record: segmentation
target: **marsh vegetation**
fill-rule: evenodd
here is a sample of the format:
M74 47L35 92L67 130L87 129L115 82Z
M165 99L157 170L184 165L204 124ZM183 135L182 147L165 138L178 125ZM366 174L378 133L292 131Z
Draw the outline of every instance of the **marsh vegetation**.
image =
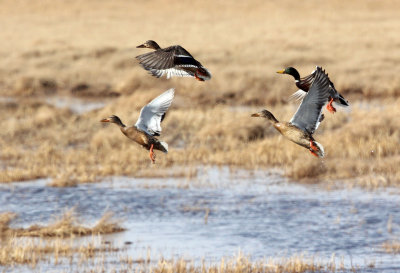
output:
M181 191L198 187L198 177L208 165L252 172L275 170L295 187L296 183L317 184L325 188L363 188L378 193L380 188L400 187L400 77L399 3L391 1L307 1L299 3L287 0L277 2L256 0L241 2L189 1L101 1L18 1L4 0L0 6L0 31L3 41L0 51L0 112L2 129L0 133L0 180L5 198L1 199L0 240L0 265L27 264L32 267L50 257L55 265L59 262L58 255L71 259L76 267L83 258L98 261L94 270L112 270L112 266L104 268L106 253L122 253L112 262L121 264L121 271L152 272L278 272L340 271L343 265L325 260L320 262L309 256L289 255L281 260L265 261L243 257L217 261L213 264L200 263L197 258L193 263L184 258L147 260L126 254L126 246L88 242L78 246L68 241L72 237L121 231L121 226L107 215L95 214L99 224L87 225L87 218L82 221L67 213L57 221L44 223L37 217L25 223L26 217L35 213L25 201L26 211L19 211L19 204L14 204L14 196L26 201L41 195L39 202L51 203L39 190L29 191L30 195L12 193L17 182L45 179L44 193L58 197L65 190L73 196L87 183L112 180L116 177L129 177L129 184L141 179L166 178ZM315 137L325 148L325 159L316 159L305 150L281 137L264 120L252 119L250 115L266 107L280 120L290 120L298 105L287 100L296 89L293 78L274 73L288 66L295 66L303 77L312 71L317 64L325 68L338 91L350 101L350 109L339 108L334 115L327 113ZM130 125L136 121L141 107L170 87L176 88L176 96L164 122L161 139L170 144L168 156L158 152L156 166L151 164L146 151L121 135L117 128L108 128L98 121L115 113ZM152 77L138 65L134 57L146 51L134 48L148 39L155 39L162 47L177 44L184 46L212 73L212 81L200 82L190 78L157 79ZM376 213L379 220L360 217L358 225L378 221L377 240L372 243L379 251L398 254L397 219L393 219L393 233L383 231L389 216L383 213L387 208L396 210L389 205ZM199 203L183 203L176 211L197 215L201 224L209 223L218 209ZM210 178L200 186L212 189L219 180ZM42 210L63 216L56 202L52 208ZM115 205L109 209L118 215L127 208ZM153 190L153 185L143 182L144 196ZM95 204L106 212L105 199ZM68 199L62 203L64 211L72 206ZM334 216L340 225L343 213ZM375 265L374 261L368 260L364 268ZM16 212L23 218L24 225L20 225ZM358 269L345 265L346 270ZM168 189L168 184L156 188ZM165 203L154 203L162 208ZM85 210L78 205L78 212ZM385 195L385 200L394 201Z
M138 176L151 168L143 150L120 136L115 128L106 128L97 121L114 113L133 124L141 107L161 92L171 87L176 87L176 98L165 122L162 138L171 144L168 157L160 154L157 169L201 164L234 165L251 169L277 167L285 170L285 175L296 181L303 180L321 181L338 180L368 187L392 186L398 184L400 156L399 119L392 118L399 114L400 96L397 64L399 54L397 28L400 19L385 1L377 3L352 1L344 6L338 1L313 5L311 1L295 8L289 8L293 3L285 1L278 5L272 2L232 3L225 7L221 17L219 5L210 11L205 4L171 6L161 10L152 8L158 4L116 2L112 4L104 3L91 10L92 3L75 1L65 10L62 3L17 5L18 16L7 15L11 5L3 4L1 10L2 32L9 42L1 48L2 60L0 67L0 95L14 100L3 99L1 103L2 129L0 135L1 163L0 181L5 182L28 180L44 177L53 178L51 184L58 186L95 181L109 175L121 175ZM350 101L351 109L347 111L340 109L334 116L328 113L315 137L326 147L327 157L317 161L301 148L287 142L262 121L249 118L252 112L267 108L283 120L289 120L296 108L296 103L286 101L290 94L296 90L291 77L279 75L274 72L289 65L297 67L302 75L308 74L317 65L322 65L328 72L338 90ZM144 51L134 47L147 39L149 35L157 37L163 47L179 41L213 72L213 81L201 83L189 78L157 79L149 76L133 58ZM54 106L47 98L59 96L92 99L105 103L104 107L84 113ZM163 28L154 30L153 26L173 10L177 17ZM157 22L144 25L140 18L153 17ZM196 18L189 31L181 26L181 22L188 22ZM84 25L85 20L96 22L94 26ZM77 10L83 16L80 21L75 19ZM251 19L242 24L243 13ZM113 31L106 31L108 24L112 21ZM130 9L141 10L140 14L132 13ZM13 34L16 30L22 34L17 38ZM66 29L71 29L66 36L62 35ZM208 35L199 35L206 28ZM324 11L339 9L340 13ZM185 12L178 10L192 10L194 14ZM61 14L66 20L58 21ZM356 16L353 7L358 6ZM33 21L36 27L29 27Z

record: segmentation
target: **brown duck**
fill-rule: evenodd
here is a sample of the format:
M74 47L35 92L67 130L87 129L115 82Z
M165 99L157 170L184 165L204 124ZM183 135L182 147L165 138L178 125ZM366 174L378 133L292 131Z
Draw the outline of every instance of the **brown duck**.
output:
M193 77L200 81L211 80L211 73L187 51L182 47L178 45L170 46L166 48L161 48L154 40L149 40L144 43L136 47L139 48L147 48L155 50L153 51L136 57L139 61L140 65L146 70L147 70L154 76L158 78L161 77L165 74L168 79L174 76L183 77Z
M300 74L294 67L288 67L283 70L277 71L277 73L290 75L294 77L296 86L300 89L292 95L291 98L299 100L303 99L309 90L315 78L315 74L316 70L313 71L310 75L300 78ZM349 106L348 101L335 89L334 85L331 81L329 82L330 88L330 95L328 103L326 109L332 113L336 112L335 106L334 108L332 104L333 101L339 105L345 107ZM318 65L317 68L318 70Z
M293 142L308 149L312 154L318 157L324 157L324 150L322 145L313 139L313 133L315 132L323 118L322 108L328 100L330 93L330 81L328 76L322 68L317 67L314 79L309 90L301 103L297 111L289 122L280 122L274 117L272 113L266 110L262 110L261 112L253 114L252 117L263 117L268 119L281 134Z
M159 150L165 153L168 153L168 144L157 139L156 136L160 136L161 130L161 122L163 121L166 112L170 106L174 97L174 89L169 89L154 99L141 109L139 118L134 126L127 127L117 116L113 115L108 118L102 119L101 122L108 122L115 123L120 129L123 134L132 140L141 145L146 149L150 151L150 158L154 164L155 162L155 154L153 150Z

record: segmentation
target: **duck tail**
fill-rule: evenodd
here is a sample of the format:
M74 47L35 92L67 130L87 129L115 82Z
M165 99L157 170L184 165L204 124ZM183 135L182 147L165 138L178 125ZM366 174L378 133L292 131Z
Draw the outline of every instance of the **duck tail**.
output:
M349 106L348 101L340 94L339 93L339 97L338 101L339 99L339 104L337 105L344 107L345 107Z
M196 72L197 77L201 79L202 81L209 80L213 77L212 76L211 73L204 67L202 66L198 68Z
M166 142L160 141L159 144L160 144L159 146L159 150L165 153L168 153L168 144Z
M313 141L313 143L318 149L318 151L314 151L318 156L319 157L323 158L325 153L324 154L324 149L322 145L319 143L315 141Z

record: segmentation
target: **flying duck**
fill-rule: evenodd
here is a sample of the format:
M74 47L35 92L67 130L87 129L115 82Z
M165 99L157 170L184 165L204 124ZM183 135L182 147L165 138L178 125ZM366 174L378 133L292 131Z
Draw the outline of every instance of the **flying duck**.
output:
M291 96L292 99L300 100L304 98L315 78L315 74L316 70L315 70L309 75L305 77L301 78L299 72L295 68L291 67L287 67L287 68L283 70L277 71L277 73L284 74L288 74L293 76L295 80L295 84L300 89ZM330 80L330 88L329 101L327 107L328 111L332 113L336 112L336 110L331 103L334 101L340 105L345 107L349 106L348 101L344 99L344 97L335 89L334 85Z
M174 89L172 88L164 92L142 108L138 119L135 125L129 127L122 123L122 122L118 116L113 115L108 118L102 119L101 122L106 122L115 123L120 129L123 134L132 140L141 145L146 149L150 151L150 158L154 165L155 162L155 154L152 149L163 151L161 152L168 153L168 144L157 139L156 136L160 136L161 130L161 122L163 121L166 112L170 106L174 97Z
M258 113L252 114L252 117L260 117L267 118L281 134L293 142L308 149L312 154L318 157L324 157L324 151L323 146L314 140L313 135L323 118L322 108L328 100L329 95L331 92L330 81L328 76L322 68L318 67L314 73L314 78L309 89L296 112L289 122L279 122L270 111L264 110Z
M211 73L187 51L183 47L176 45L165 48L161 48L154 40L149 40L144 43L136 47L139 48L149 48L155 50L145 54L139 55L136 57L139 61L140 65L146 70L147 70L154 76L158 78L161 77L165 74L167 79L168 79L174 76L183 77L193 77L200 81L211 80Z

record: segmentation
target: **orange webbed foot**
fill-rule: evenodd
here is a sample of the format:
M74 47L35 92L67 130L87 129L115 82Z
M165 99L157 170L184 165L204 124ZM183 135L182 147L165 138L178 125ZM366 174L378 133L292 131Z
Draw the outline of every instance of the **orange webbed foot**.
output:
M155 152L154 154L153 149L154 145L152 143L150 149L150 154L149 155L151 160L154 165L155 163Z
M317 157L319 157L317 153L315 153L319 150L317 146L316 147L311 139L310 141L310 150L309 148L310 153Z
M333 98L331 98L326 108L327 108L327 110L333 114L337 111L336 110L333 106L333 104L332 106Z

